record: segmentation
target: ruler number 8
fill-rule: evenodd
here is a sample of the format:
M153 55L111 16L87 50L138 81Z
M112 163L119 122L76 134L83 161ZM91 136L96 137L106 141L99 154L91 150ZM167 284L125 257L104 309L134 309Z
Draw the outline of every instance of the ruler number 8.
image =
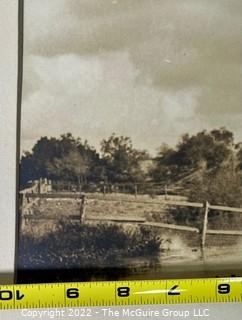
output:
M218 287L218 293L221 294L226 294L230 293L230 284L219 284Z
M119 297L129 297L130 292L130 288L128 287L119 287L118 289L117 287L117 292Z

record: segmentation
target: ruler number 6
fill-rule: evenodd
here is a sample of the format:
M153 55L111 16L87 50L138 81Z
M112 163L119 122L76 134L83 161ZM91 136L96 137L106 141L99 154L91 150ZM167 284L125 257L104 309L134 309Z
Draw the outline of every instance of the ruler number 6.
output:
M230 293L230 284L219 284L218 287L218 293L221 294L226 294Z

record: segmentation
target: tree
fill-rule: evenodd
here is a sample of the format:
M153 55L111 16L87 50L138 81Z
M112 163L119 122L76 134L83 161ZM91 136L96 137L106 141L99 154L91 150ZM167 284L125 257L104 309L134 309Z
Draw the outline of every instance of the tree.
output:
M195 135L191 136L187 135L183 136L182 139L178 145L176 154L173 155L173 159L171 159L181 166L186 166L189 168L197 169L201 161L205 161L208 169L215 169L219 167L224 161L226 161L231 153L231 145L232 141L226 136L233 137L233 134L229 132L224 129L219 130L214 130L210 132L204 131L200 132Z
M110 182L134 182L142 180L144 178L144 174L141 169L140 165L140 161L148 157L147 152L138 150L133 147L131 139L129 137L119 136L113 134L107 139L102 140L101 144L101 148L102 158L104 159L106 172L107 177Z
M21 158L20 167L20 184L25 185L29 180L33 180L38 179L41 177L49 177L47 168L49 163L53 162L53 159L61 157L61 151L59 145L59 141L55 138L41 137L36 143L33 148L31 152L25 152Z
M41 137L33 147L32 152L27 152L22 156L20 166L21 177L20 179L21 185L25 185L30 180L34 180L43 177L56 180L75 181L79 182L90 179L94 179L94 175L98 173L93 168L100 166L100 159L98 154L95 149L94 149L88 145L87 141L82 142L80 138L75 138L69 133L66 134L62 135L58 138Z
M233 156L233 133L223 128L219 129L215 129L210 132L204 131L199 132L195 135L186 134L182 136L180 141L174 149L167 148L162 150L157 157L157 166L155 169L155 174L153 173L156 177L167 179L168 172L171 177L171 180L175 180L182 175L191 173L193 171L200 169L216 171L227 161Z
M48 174L56 179L57 179L61 176L63 180L68 181L72 180L77 183L80 188L81 183L85 182L86 180L89 167L88 159L85 159L83 155L79 152L76 150L71 150L69 153L61 158L54 158L53 161L48 164L47 163L47 168Z
M230 145L231 147L234 143L234 136L232 132L227 130L225 127L220 127L222 128L212 130L210 133L212 135L216 142L220 142L224 143L228 146Z
M242 145L241 143L237 146L238 150L236 156L237 156L237 160L238 164L237 167L241 172L242 170Z
M164 185L168 184L174 179L175 173L176 172L177 172L178 167L176 163L172 163L171 159L173 159L174 155L177 152L172 148L171 148L166 144L162 144L159 149L158 155L157 156L154 160L154 165L150 168L149 175L151 179L152 180L162 182L164 183Z
M241 179L239 175L235 173L233 164L228 162L218 170L214 173L206 172L204 175L202 180L194 180L190 186L189 193L189 199L192 201L197 201L201 202L208 201L212 204L221 205L225 205L235 207L240 207L242 204L242 196Z

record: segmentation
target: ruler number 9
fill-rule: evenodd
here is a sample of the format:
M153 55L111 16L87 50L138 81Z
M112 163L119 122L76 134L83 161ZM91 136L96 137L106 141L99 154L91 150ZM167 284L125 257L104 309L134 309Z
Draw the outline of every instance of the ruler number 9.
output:
M230 293L230 284L219 284L218 287L218 293L221 294L226 294Z
M117 288L117 291L118 297L129 297L130 292L130 288L128 287L121 287Z

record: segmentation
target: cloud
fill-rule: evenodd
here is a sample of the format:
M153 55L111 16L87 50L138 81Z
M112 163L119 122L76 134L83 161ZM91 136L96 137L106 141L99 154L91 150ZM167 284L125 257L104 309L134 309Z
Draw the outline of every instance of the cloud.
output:
M242 65L241 39L242 25L241 17L242 7L240 0L172 0L168 1L162 0L81 0L45 0L40 1L25 0L25 41L23 123L22 127L23 139L28 149L38 135L49 134L55 135L68 130L87 138L96 146L101 138L115 132L131 136L140 147L153 150L162 142L174 143L183 132L194 132L204 128L224 125L237 132L237 138L242 139L242 133L237 120L241 118L242 79L241 75ZM47 127L51 118L51 126Z
M137 85L136 80L140 72L131 63L128 52L117 52L96 57L91 56L85 58L75 55L65 55L51 58L30 56L28 63L35 71L36 90L30 94L24 99L22 109L22 150L30 149L37 139L42 135L57 136L65 132L71 132L89 141L93 145L98 148L102 139L109 136L113 131L118 134L131 136L136 146L153 152L160 144L164 140L173 144L176 142L177 136L186 131L186 125L190 126L197 108L196 98L199 92L196 88L191 88L177 92L169 91L162 91L152 87L141 84Z

